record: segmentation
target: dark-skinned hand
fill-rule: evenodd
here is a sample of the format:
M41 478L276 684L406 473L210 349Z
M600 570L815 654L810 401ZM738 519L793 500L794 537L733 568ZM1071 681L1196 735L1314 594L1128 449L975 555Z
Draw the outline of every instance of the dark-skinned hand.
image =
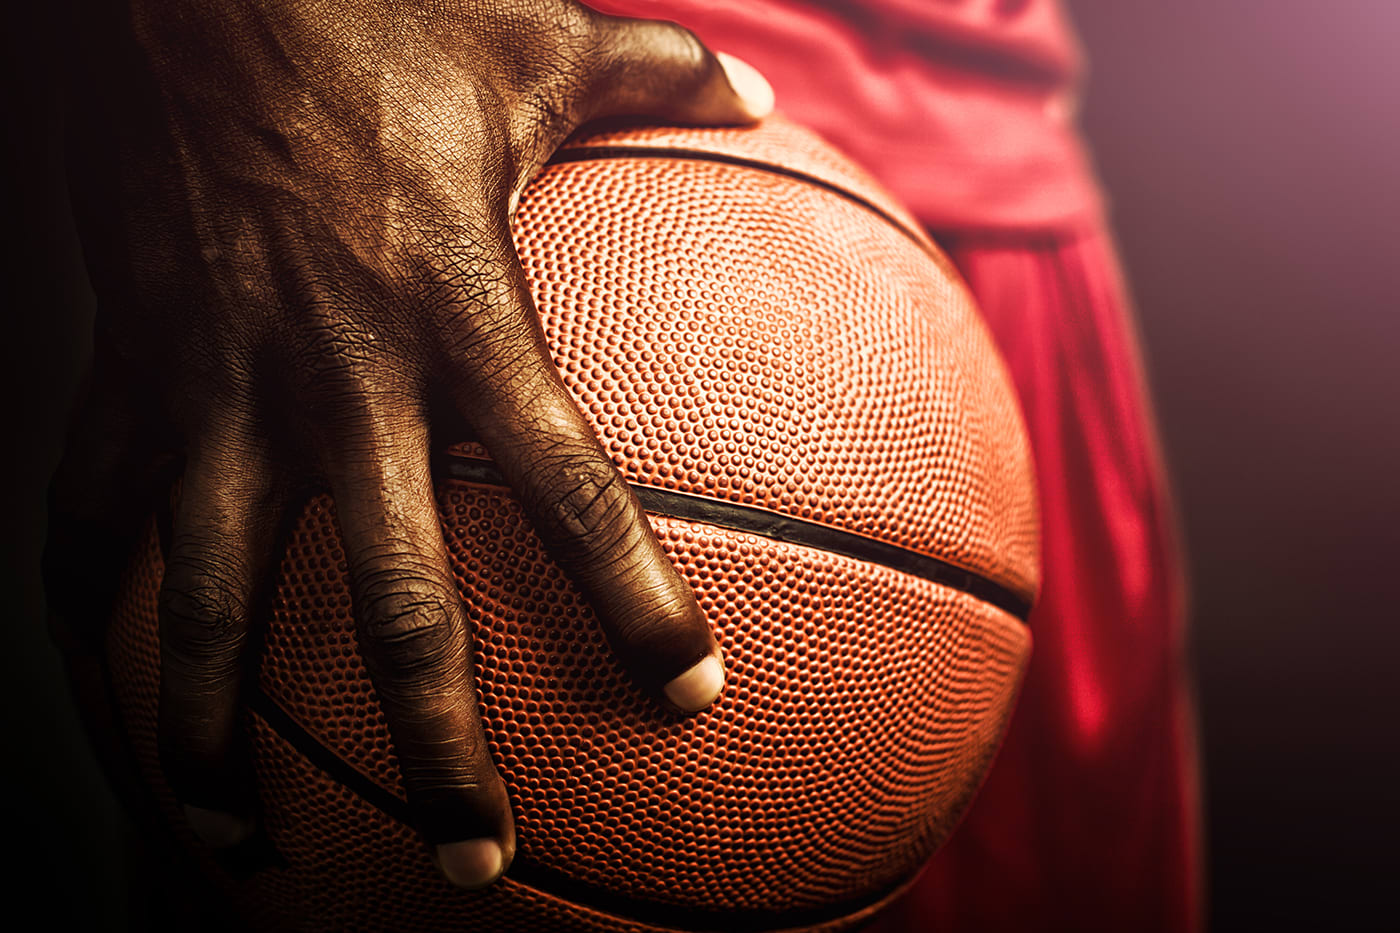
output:
M566 0L131 0L90 4L74 97L70 159L75 208L99 305L93 375L54 485L46 569L53 608L74 630L101 628L102 600L116 574L93 569L151 510L172 461L184 468L159 605L161 655L159 730L162 765L196 832L213 845L235 844L253 831L255 810L237 714L253 605L267 581L278 528L309 488L330 490L347 555L361 649L386 715L416 822L450 881L469 887L493 882L511 861L516 841L505 787L489 755L475 698L470 635L438 523L429 464L431 437L469 430L491 453L549 549L590 600L617 655L663 702L688 713L709 706L724 684L717 644L690 590L663 553L637 502L557 376L512 243L508 218L523 188L567 134L589 119L628 115L699 124L745 124L771 109L771 90L746 64L715 55L674 24L609 18Z

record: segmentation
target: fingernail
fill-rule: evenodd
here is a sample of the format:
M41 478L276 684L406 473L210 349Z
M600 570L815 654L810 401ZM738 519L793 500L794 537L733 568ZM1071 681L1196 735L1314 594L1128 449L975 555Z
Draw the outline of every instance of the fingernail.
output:
M697 712L709 706L720 695L725 679L724 666L717 654L711 654L665 685L664 691L669 700L675 705L686 712Z
M227 848L242 842L252 835L254 828L253 821L222 811L213 810L189 805L182 807L188 824L204 843L215 848Z
M727 78L732 88L743 101L750 117L756 120L767 116L774 110L775 96L772 87L763 75L751 65L741 59L723 52L717 52L716 56L724 69Z
M477 838L439 845L437 849L437 858L440 869L448 880L459 887L476 888L487 886L496 880L504 870L502 848L496 840L488 838Z

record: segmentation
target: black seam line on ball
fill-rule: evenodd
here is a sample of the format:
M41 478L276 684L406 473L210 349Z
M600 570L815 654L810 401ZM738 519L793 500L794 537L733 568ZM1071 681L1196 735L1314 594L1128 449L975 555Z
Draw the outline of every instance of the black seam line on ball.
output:
M594 886L517 854L504 874L507 879L537 892L627 921L647 923L689 933L765 933L802 928L839 919L874 904L894 893L904 881L897 882L865 896L826 906L782 910L761 908L730 911L644 901ZM413 824L407 802L353 766L311 734L272 697L255 685L246 692L248 706L310 763L340 785L392 819L412 828Z
M619 158L643 159L648 158L719 163L752 169L782 176L817 187L839 196L879 216L926 252L933 254L926 241L905 222L866 198L834 183L810 174L767 162L727 154L676 147L610 146L585 146L558 151L545 165L552 165Z
M630 484L647 511L665 517L701 522L786 543L800 545L887 567L964 593L1000 609L1026 623L1032 603L1006 586L954 564L922 553L821 524L785 516L767 510L639 484ZM486 460L447 455L443 468L452 479L488 486L507 486L495 464Z

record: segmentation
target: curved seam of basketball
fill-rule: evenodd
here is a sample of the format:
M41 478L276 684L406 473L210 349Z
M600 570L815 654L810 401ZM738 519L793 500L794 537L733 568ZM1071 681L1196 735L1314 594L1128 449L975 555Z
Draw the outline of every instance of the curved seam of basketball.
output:
M814 186L835 194L873 213L898 230L946 270L952 272L950 260L920 232L910 228L904 221L867 198L836 183L805 172L766 162L722 153L676 147L617 146L608 145L573 148L559 151L547 162L545 166L619 158L647 158L704 161L752 169L782 176Z
M693 521L819 550L882 566L956 590L1006 612L1025 625L1032 601L993 579L945 559L821 523L788 516L774 511L643 484L629 483L647 511L664 517ZM442 467L451 479L489 487L507 487L506 482L492 461L447 454Z
M733 912L709 910L695 906L659 904L633 899L599 888L537 863L523 855L517 855L505 875L511 882L558 900L631 922L662 925L674 930L701 933L720 929L729 933L781 933L845 919L881 903L909 886L911 879L905 879L871 894L834 905L780 910L748 909ZM255 684L248 687L247 705L312 765L372 807L407 827L413 826L406 801L346 761L304 728L274 697Z

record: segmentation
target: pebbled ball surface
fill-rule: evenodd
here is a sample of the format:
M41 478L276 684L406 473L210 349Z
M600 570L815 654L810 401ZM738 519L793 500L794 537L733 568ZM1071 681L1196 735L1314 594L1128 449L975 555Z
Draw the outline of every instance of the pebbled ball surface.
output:
M329 499L312 498L285 543L248 718L267 830L283 865L238 880L209 866L259 928L320 930L852 930L907 884L966 809L999 743L1030 647L1025 624L971 595L877 564L694 521L653 515L653 527L708 613L727 662L728 686L712 709L688 719L669 715L641 693L611 657L591 610L544 552L507 490L442 478L439 509L459 588L473 624L480 696L492 753L510 790L519 841L515 866L488 892L459 892L440 879L423 844L392 810L403 790L386 726L357 651L345 567ZM631 482L777 512L937 557L979 573L1029 599L1037 586L1037 519L1025 436L1004 371L964 289L944 261L879 190L808 133L773 120L755 131L634 130L580 142L579 159L550 166L526 193L515 236L558 366L618 465ZM134 564L108 640L115 696L147 778L183 834L156 762L155 719L158 679L155 596L162 563L154 537ZM786 173L675 153L704 148L785 167ZM484 458L473 444L457 444L448 456ZM317 755L335 757L350 776L321 768ZM657 148L657 156L618 153L620 146Z

